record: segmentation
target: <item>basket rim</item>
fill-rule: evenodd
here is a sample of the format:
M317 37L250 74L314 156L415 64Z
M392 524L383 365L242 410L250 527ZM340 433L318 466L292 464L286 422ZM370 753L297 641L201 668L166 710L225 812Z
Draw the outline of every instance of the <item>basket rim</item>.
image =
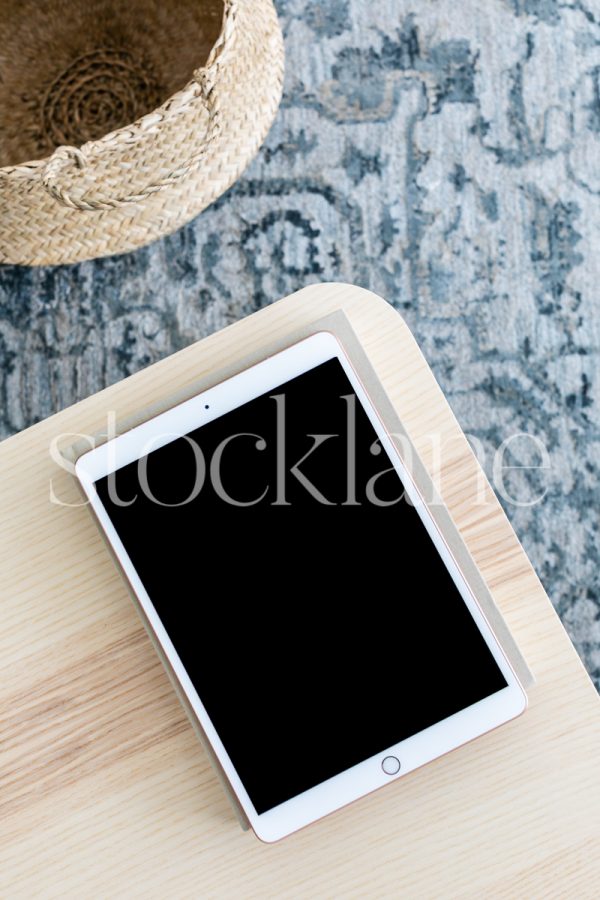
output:
M233 40L238 0L219 0L223 8L221 29L204 64L196 69L184 87L172 94L159 106L130 123L103 135L95 140L86 142L78 147L89 152L108 143L116 145L131 141L146 132L150 132L156 124L184 111L187 106L198 97L198 76L209 73L215 66L217 62L221 62ZM15 178L32 178L37 176L41 168L45 167L57 148L55 148L48 156L19 163L0 167L0 177L8 179Z

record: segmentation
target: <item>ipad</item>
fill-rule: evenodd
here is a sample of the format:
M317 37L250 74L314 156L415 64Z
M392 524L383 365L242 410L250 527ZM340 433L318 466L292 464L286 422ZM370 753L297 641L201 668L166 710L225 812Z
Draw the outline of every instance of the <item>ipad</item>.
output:
M201 727L257 837L268 843L278 840L520 715L527 705L525 693L441 535L341 345L331 333L319 332L92 450L79 458L75 470L97 519L194 716Z

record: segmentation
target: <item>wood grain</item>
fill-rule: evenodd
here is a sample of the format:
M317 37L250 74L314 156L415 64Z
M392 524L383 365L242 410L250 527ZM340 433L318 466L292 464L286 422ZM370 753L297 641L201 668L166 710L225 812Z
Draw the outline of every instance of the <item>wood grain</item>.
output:
M283 897L596 896L600 869L600 777L594 760L600 734L600 700L489 486L483 503L477 503L478 465L407 326L388 304L366 291L343 285L325 285L305 289L0 444L0 550L1 616L0 897ZM243 833L174 694L86 508L50 502L50 488L63 504L79 502L72 479L51 460L49 446L67 432L95 433L113 409L123 418L286 331L343 307L426 463L432 465L432 434L440 433L444 447L441 487L445 499L537 679L526 715L273 846Z

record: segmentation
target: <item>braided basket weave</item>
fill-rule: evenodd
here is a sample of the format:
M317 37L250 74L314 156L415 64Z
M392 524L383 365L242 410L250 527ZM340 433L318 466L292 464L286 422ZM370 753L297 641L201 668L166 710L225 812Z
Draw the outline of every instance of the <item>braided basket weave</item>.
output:
M272 0L3 0L0 21L0 262L31 264L65 263L132 250L178 228L202 210L232 184L257 151L275 115L281 97L283 66L283 42Z

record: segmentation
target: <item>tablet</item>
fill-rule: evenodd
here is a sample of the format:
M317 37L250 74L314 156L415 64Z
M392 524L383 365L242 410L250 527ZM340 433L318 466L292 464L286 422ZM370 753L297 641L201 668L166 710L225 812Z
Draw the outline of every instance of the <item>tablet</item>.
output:
M75 470L99 523L184 696L258 838L274 842L518 716L526 707L527 697L414 483L397 449L336 337L320 331L79 457Z

